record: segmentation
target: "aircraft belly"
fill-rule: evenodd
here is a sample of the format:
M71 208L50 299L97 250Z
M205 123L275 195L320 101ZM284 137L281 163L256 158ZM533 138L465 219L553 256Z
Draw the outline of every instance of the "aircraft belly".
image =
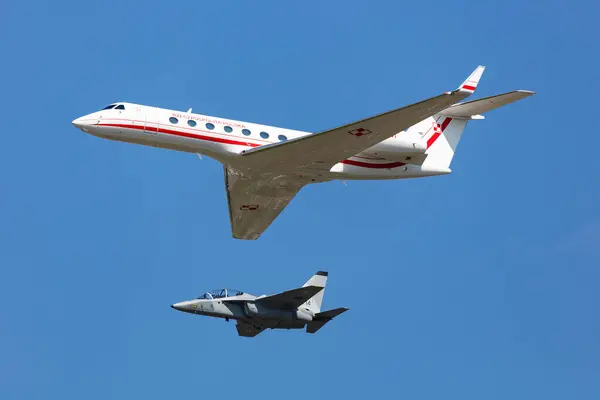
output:
M442 175L448 174L452 171L448 168L440 169L423 168L423 166L407 164L403 162L378 161L377 163L373 162L363 162L362 160L355 163L356 164L338 163L332 168L328 175L330 179L347 180L376 180L403 179Z
M261 319L254 318L252 319L246 319L247 323L253 324L255 325L259 325L267 329L302 329L306 326L306 322L293 322L273 320Z
M273 328L276 329L303 329L306 325L306 323L294 323L280 322Z

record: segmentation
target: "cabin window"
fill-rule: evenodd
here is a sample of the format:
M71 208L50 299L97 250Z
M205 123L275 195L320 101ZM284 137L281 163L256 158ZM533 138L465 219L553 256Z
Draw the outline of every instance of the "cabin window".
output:
M210 123L206 123L205 125L207 129L212 130L215 128L214 124Z
M172 124L176 124L178 123L178 119L174 117L170 117L169 120Z
M229 126L225 126L224 128L225 132L230 133L234 130Z
M269 134L268 133L263 131L264 132L260 132L260 136L265 139L268 139L269 138Z
M242 133L246 136L247 136L251 135L251 131L248 129L242 129Z
M286 141L287 139L288 138L284 135L280 134L278 137L279 140L282 141Z
M196 121L192 120L188 120L187 123L190 127L195 127L197 125Z
M124 110L125 110L125 108L123 104L117 106L113 109Z

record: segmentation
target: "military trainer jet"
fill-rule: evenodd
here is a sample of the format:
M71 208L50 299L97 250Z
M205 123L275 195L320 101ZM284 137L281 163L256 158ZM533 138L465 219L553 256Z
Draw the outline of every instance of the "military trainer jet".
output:
M227 319L235 319L237 322L236 326L239 336L254 337L266 329L302 329L306 327L306 333L314 333L335 317L348 310L348 308L339 308L321 312L321 307L328 274L327 272L319 271L300 288L290 290L274 295L255 296L233 289L222 289L208 292L198 298L173 304L171 307L177 310L189 313Z

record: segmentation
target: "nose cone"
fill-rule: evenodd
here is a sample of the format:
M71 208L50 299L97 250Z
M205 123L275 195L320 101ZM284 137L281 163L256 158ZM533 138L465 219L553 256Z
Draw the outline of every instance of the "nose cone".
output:
M91 115L85 115L87 116L80 117L72 121L72 124L77 128L85 132L89 132L89 128L93 125L95 120L93 119Z
M172 305L171 304L171 308L181 311L187 311L187 302L178 302L180 303L176 303Z

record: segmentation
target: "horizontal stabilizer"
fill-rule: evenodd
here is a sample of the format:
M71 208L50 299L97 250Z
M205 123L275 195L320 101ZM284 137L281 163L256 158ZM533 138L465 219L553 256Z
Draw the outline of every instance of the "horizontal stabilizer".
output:
M330 310L323 312L315 314L313 321L308 323L306 329L306 333L314 333L323 327L326 323L330 321L337 316L349 310L349 308L338 308L336 309Z
M338 309L334 309L318 313L315 316L315 320L330 320L343 313L349 310L349 308L336 308Z
M521 90L510 92L485 98L456 104L440 112L441 115L457 118L470 118L473 116L481 114L525 98L535 94L534 92Z

